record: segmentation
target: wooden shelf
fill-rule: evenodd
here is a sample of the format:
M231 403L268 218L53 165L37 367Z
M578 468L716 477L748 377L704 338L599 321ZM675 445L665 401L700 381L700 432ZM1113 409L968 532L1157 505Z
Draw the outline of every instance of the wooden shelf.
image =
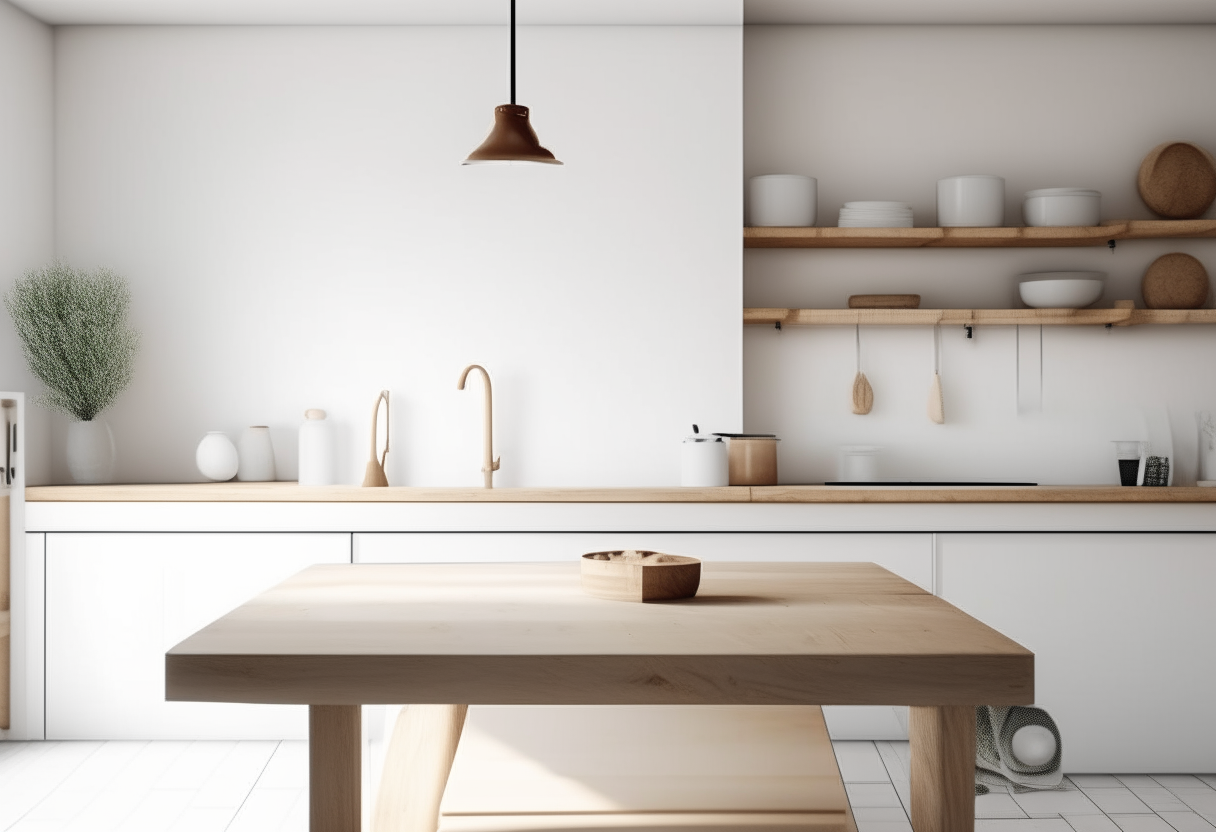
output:
M928 228L753 227L744 228L744 248L915 248L930 247L953 248L1061 247L1102 246L1113 240L1184 238L1216 238L1216 220L1129 220L1108 222L1096 227Z
M1115 308L1107 309L822 309L744 308L744 324L793 326L844 325L930 326L937 325L1108 325L1121 326L1155 324L1216 324L1216 309L1180 310L1145 310L1132 308L1132 301L1118 301Z

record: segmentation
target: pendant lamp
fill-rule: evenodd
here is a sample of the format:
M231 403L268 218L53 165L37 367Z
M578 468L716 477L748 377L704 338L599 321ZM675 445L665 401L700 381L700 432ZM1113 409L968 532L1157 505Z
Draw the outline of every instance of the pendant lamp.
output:
M540 145L539 140L529 121L529 108L515 103L515 41L516 35L515 12L515 0L510 0L510 93L511 103L496 107L494 126L487 138L462 164L506 164L517 163L562 164L550 151Z

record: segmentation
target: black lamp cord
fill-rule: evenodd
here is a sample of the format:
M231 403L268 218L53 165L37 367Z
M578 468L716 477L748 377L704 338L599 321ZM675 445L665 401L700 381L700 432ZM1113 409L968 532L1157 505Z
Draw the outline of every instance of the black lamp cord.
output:
M516 100L515 55L516 43L515 4L515 0L510 0L510 103L515 106Z

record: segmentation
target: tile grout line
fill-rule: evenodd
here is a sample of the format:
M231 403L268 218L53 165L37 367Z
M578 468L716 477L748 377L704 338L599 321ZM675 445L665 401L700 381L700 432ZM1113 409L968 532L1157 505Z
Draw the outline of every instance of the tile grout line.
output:
M253 791L269 766L271 761L281 748L283 740L277 740L275 744L274 748L267 758L266 761L238 806L229 822L223 827L226 830L230 829L248 800Z
M900 803L900 806L904 814L910 824L910 817L907 806L904 806L903 800L894 785L894 780L886 759L878 748L878 741L872 741L872 744L887 774L887 781L895 790ZM892 747L892 753L895 753Z

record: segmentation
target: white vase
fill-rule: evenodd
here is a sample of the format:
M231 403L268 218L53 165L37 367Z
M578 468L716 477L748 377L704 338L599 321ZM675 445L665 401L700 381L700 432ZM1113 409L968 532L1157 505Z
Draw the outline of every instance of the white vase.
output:
M236 447L224 432L212 431L206 434L196 449L196 465L203 476L212 481L229 481L236 475L238 470L238 455Z
M268 426L252 426L245 429L240 438L238 448L239 461L236 475L238 480L256 482L276 480L276 471L273 450Z
M1198 481L1209 481L1216 480L1216 421L1212 412L1208 411L1200 411L1195 414L1198 427Z
M82 484L108 483L113 481L116 456L114 440L108 424L102 419L96 418L88 421L74 421L69 424L66 447L67 464L73 481Z

